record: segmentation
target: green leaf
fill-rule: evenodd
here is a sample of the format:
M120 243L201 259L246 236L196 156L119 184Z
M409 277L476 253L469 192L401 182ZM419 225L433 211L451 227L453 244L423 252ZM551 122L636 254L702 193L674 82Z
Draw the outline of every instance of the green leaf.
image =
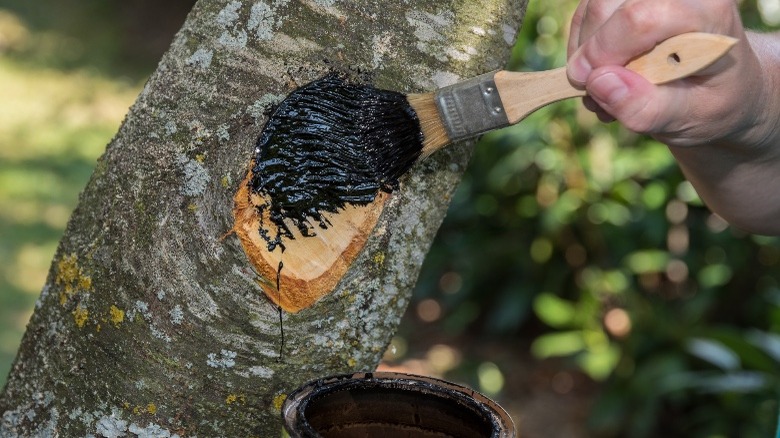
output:
M669 261L670 256L667 252L658 250L646 250L642 251L636 251L625 258L624 263L634 274L642 274L660 272L664 271Z
M729 373L722 376L716 376L706 377L699 379L698 384L699 389L705 392L720 393L748 393L757 392L766 388L769 386L770 381L765 374L759 372L747 371Z
M610 375L617 365L620 358L620 350L613 345L608 345L607 347L592 351L587 351L577 357L577 362L588 375L595 380L600 381L606 379Z
M772 381L765 373L750 371L737 371L724 374L717 374L710 372L684 372L667 375L659 381L659 386L665 390L671 392L686 389L695 389L701 392L708 393L753 393L762 391L768 388Z
M724 285L732 278L732 271L730 267L724 264L713 264L708 266L707 266L700 270L697 277L700 285L704 288L712 288Z
M660 208L666 202L668 195L666 187L662 182L653 182L646 187L642 193L642 200L647 209L652 210Z
M756 330L753 331L749 332L746 337L749 342L762 350L780 364L780 335Z
M534 356L538 358L545 358L557 356L568 356L579 352L585 349L585 343L581 331L568 331L546 334L539 337L531 344L531 351Z
M697 357L726 371L740 369L740 358L735 352L722 343L716 340L699 338L693 338L687 343L686 348L689 353Z
M534 301L533 307L536 315L546 324L555 328L559 328L571 325L576 315L576 309L574 304L566 300L560 298L550 293L545 292L538 295Z

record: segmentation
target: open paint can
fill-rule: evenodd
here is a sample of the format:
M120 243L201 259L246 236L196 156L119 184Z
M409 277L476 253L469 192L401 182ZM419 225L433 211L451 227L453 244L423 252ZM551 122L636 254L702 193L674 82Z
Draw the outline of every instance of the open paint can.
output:
M477 437L510 438L515 436L514 424L509 416L498 404L474 390L439 379L392 372L375 372L332 376L309 382L288 396L282 408L285 428L292 438L335 437L343 438L386 437L422 438L435 437L470 438Z

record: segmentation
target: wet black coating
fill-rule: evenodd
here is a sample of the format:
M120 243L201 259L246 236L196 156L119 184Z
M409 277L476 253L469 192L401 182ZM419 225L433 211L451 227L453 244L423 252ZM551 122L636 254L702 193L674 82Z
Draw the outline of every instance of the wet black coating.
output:
M404 94L350 81L341 74L331 73L292 92L273 112L266 124L256 146L250 189L270 199L270 203L258 208L267 210L276 230L260 230L261 236L267 241L270 252L278 246L284 249L282 238L294 238L285 220L289 219L305 237L313 235L313 223L325 229L330 225L323 212L335 213L348 204L364 205L373 201L379 190L390 192L398 187L398 178L408 171L417 159L422 149L423 137L416 113L410 106Z
M284 347L285 341L284 335L283 316L283 310L280 304L277 304L277 308L279 319L280 330L281 336L281 340L278 359L278 362L282 362L283 358ZM278 265L276 283L277 291L279 295L279 303L281 303L281 272L284 265L281 259Z

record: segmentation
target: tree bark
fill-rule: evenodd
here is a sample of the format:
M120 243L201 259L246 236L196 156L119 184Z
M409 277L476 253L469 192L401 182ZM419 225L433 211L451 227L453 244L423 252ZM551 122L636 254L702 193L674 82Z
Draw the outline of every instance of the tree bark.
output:
M405 309L420 266L470 154L471 144L457 145L416 166L387 201L378 222L362 250L331 293L306 310L284 316L284 353L280 358L281 334L277 310L263 295L262 288L236 236L223 236L233 227L233 197L245 173L269 109L295 87L307 83L337 66L373 72L377 87L418 93L503 66L526 8L526 0L418 0L399 2L372 0L260 0L255 2L204 0L199 1L98 163L63 236L0 401L0 436L279 436L279 408L286 394L312 378L376 367Z

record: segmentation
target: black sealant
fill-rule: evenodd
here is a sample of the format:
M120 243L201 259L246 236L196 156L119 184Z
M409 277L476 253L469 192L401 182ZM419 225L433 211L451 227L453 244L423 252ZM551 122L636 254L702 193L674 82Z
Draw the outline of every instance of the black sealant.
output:
M416 162L422 148L423 138L418 117L402 93L378 89L371 85L356 83L337 73L331 73L292 92L273 112L256 144L250 189L265 196L269 203L258 207L261 213L267 212L276 230L259 229L271 252L278 246L284 251L283 239L293 238L287 219L305 236L313 236L315 226L325 229L330 225L323 213L336 213L347 204L365 205L373 201L379 190L390 192L398 187L398 179Z
M281 272L284 265L282 260L280 260L277 271L276 285L278 294L279 294L277 308L279 319L281 338L278 361L280 362L283 361L283 356L285 340L284 335L283 314L283 310L281 306Z

